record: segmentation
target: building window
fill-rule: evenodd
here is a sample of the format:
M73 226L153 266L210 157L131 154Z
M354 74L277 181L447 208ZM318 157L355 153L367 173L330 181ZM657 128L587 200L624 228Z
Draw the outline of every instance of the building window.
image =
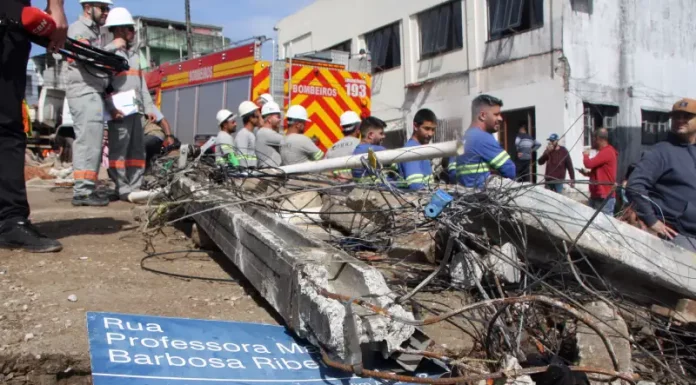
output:
M610 132L610 136L617 127L619 108L615 106L583 103L584 111L584 140L583 145L587 147L592 146L592 137L595 130L601 128L607 128Z
M400 23L397 22L368 33L364 36L367 47L371 57L372 69L373 73L377 73L397 67L401 65Z
M592 15L593 11L593 0L571 0L571 7L572 11L581 13L585 13L589 15Z
M652 145L658 142L666 140L670 129L670 118L669 113L664 112L641 110L642 129L641 136L641 145Z
M325 50L325 51L329 51L333 50L351 53L352 41L350 40L346 40L348 41L345 41L330 47Z
M489 36L491 40L499 39L505 37L518 33L528 31L543 26L543 0L488 0L489 22Z
M454 50L463 48L463 34L462 1L453 1L425 11L417 15L420 33L420 58L425 59L439 55Z

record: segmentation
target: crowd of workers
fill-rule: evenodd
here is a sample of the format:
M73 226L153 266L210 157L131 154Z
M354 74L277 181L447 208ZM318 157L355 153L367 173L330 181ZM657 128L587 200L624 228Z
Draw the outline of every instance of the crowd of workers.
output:
M58 23L49 48L54 51L62 46L66 36L117 54L128 60L131 69L111 76L103 76L75 60L69 64L67 95L76 135L73 145L74 189L73 206L104 206L113 200L124 200L141 186L145 168L160 149L174 143L168 122L155 106L146 85L135 40L135 22L126 8L111 8L112 0L80 0L84 13L67 29L61 1L49 1L49 10ZM587 149L583 155L583 169L576 169L590 179L590 206L609 215L614 215L617 190L643 227L696 252L696 101L687 99L675 103L672 113L672 132L669 140L655 145L634 167L623 187L616 186L617 150L609 144L609 131L601 127L593 135L594 157ZM375 117L361 118L351 110L339 117L344 137L324 153L304 132L310 121L306 110L300 105L290 106L283 118L280 107L268 93L256 100L241 102L236 114L223 108L216 117L219 130L214 151L217 165L247 169L270 168L329 158L383 151L386 123ZM0 92L12 99L0 105L0 152L5 158L0 167L0 247L42 252L59 251L61 244L41 234L28 220L29 212L23 176L25 140L22 122L22 105L29 43L25 35L4 29L2 33ZM522 182L530 181L532 156L541 146L522 126L515 142L517 155L514 161L494 136L501 128L503 101L488 95L480 95L472 101L472 122L463 135L464 154L442 160L447 169L439 178L471 188L483 189L491 173ZM379 170L369 167L334 171L334 177L359 183L387 183L410 191L423 189L437 181L430 160L419 160L387 165ZM561 137L553 133L548 139L549 144L537 162L546 166L545 182L548 189L561 193L569 173L571 188L575 181L574 168L567 149L559 144ZM414 115L412 136L405 144L406 148L429 144L435 135L438 119L433 110L421 109ZM105 116L108 120L109 174L116 187L113 194L103 195L95 189L103 151ZM0 12L18 17L30 1L11 0L0 3ZM101 42L100 26L106 26L114 38L109 42ZM243 127L236 127L238 117ZM288 124L283 132L284 117Z

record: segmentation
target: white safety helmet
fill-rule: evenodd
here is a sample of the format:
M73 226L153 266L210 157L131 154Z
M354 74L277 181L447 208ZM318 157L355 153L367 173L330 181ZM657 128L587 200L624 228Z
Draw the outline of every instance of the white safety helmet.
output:
M308 119L308 115L307 112L305 108L299 105L294 105L289 108L286 115L287 119L294 120L299 120L307 122L311 122L312 121Z
M264 117L268 115L275 114L281 114L281 112L280 108L278 104L272 101L265 103L261 109L261 115Z
M113 5L113 2L110 0L80 0L79 2L80 4L91 3L98 3L102 4Z
M218 126L222 125L225 122L232 119L236 118L236 115L232 112L226 109L222 109L217 113L216 118Z
M358 114L351 110L343 113L340 117L340 126L346 131L352 131L355 125L360 124L361 120ZM347 127L350 130L346 130Z
M258 97L265 103L270 103L274 102L274 98L270 94L266 93L263 94Z
M239 106L238 110L240 116L244 116L253 112L254 111L259 109L259 107L254 103L250 101L243 101Z
M122 7L116 7L111 10L108 15L104 26L108 28L118 26L134 26L135 24L133 17L127 9Z

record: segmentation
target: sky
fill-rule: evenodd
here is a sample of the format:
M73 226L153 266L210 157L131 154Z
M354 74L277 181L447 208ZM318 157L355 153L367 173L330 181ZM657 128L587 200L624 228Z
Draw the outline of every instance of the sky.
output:
M276 37L273 28L279 20L299 10L315 0L190 0L191 6L191 19L193 23L208 24L222 26L224 35L234 41L242 40L254 36L265 35L271 38ZM113 0L115 7L125 7L135 16L145 16L185 21L185 11L184 0ZM65 0L65 9L69 24L74 22L82 11L78 0ZM46 0L35 0L31 3L36 7L45 8ZM45 49L35 45L32 50L32 55L44 53ZM270 50L264 50L264 55L270 54Z

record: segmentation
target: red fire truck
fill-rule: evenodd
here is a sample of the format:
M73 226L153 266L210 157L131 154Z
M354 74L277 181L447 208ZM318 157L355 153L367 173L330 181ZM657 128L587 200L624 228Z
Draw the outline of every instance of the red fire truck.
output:
M268 93L272 94L276 102L286 109L291 105L301 105L306 108L312 122L307 128L305 134L318 142L319 147L324 150L343 137L338 119L342 113L352 110L364 117L370 115L372 78L368 72L349 72L348 64L331 62L324 59L301 58L270 62L260 60L260 40L252 43L180 62L164 64L147 74L148 85L156 103L171 125L176 136L184 143L200 143L219 131L215 121L216 112L224 107L236 113L239 104L246 100L255 101L261 94Z

